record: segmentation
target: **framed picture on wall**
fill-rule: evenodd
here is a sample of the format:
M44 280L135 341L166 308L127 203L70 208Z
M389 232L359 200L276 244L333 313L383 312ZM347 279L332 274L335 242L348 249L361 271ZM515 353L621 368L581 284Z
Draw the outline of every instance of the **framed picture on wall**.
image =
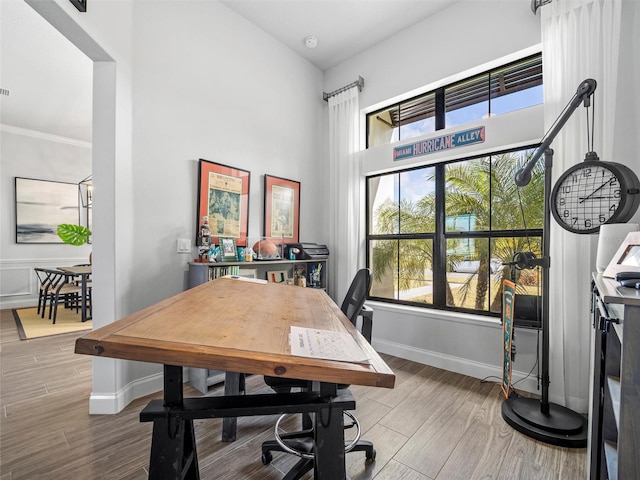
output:
M16 177L15 178L16 243L64 243L57 234L57 226L62 223L79 224L80 215L77 184Z
M278 239L285 243L299 243L299 235L300 197L300 183L296 181L268 175L264 176L264 206L265 204L264 214L263 233L265 237L272 237L274 241Z
M199 227L204 216L208 216L209 227L211 232L211 237L229 237L235 239L236 246L245 246L248 229L248 220L250 177L250 172L245 170L200 159L199 164L199 172L198 216L196 226Z

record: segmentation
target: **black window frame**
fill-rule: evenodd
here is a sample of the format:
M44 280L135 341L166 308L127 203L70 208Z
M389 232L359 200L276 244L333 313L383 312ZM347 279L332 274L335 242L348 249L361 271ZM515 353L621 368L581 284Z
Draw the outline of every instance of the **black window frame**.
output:
M446 121L447 105L453 105L458 108L478 103L484 99L488 101L488 114L491 114L491 99L543 84L542 75L542 53L537 53L498 67L490 69L462 80L451 83L400 102L383 107L366 115L366 149L370 148L370 128L371 120L381 113L394 110L391 123L381 120L393 127L399 127L429 117L432 111L435 118L435 131L447 128ZM455 92L459 95L447 103L447 92ZM424 109L419 109L420 99L425 99ZM522 67L515 71L509 70L518 65ZM432 107L432 97L435 97L435 108ZM398 138L400 142L408 139ZM407 115L403 116L403 110Z
M499 317L500 313L487 310L450 306L446 305L446 283L447 239L470 238L487 239L490 246L492 240L498 238L526 238L542 240L543 228L525 228L514 230L492 230L490 225L488 230L477 231L451 232L446 232L445 193L445 170L447 165L476 159L496 156L536 148L539 144L532 144L508 149L504 149L471 156L465 156L445 161L366 176L365 185L366 210L365 215L365 236L366 264L368 268L372 268L371 261L371 243L380 240L390 240L395 241L419 239L431 239L433 243L433 260L432 264L433 280L433 303L414 302L395 298L378 297L370 294L366 299L391 304L412 306L428 309L467 313L493 317ZM372 212L370 210L370 179L388 176L431 167L435 167L435 230L432 234L428 232L414 233L399 233L383 234L371 234L371 227ZM493 209L493 202L489 197L489 208Z

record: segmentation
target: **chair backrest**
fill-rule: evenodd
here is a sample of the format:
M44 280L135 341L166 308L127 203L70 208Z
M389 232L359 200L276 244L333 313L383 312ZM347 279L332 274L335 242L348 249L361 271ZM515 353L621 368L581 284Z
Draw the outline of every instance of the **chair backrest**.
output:
M341 310L350 321L355 325L358 316L363 306L370 289L372 280L372 276L370 270L366 268L362 268L356 273L345 297L342 303Z
M44 268L36 267L34 269L40 283L40 289L46 291L51 289L57 285L64 278L64 274L60 271L55 269Z

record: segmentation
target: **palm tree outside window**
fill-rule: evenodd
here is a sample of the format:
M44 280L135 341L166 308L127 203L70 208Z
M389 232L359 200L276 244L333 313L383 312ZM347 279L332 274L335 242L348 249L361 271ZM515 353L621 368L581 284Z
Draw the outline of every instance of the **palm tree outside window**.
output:
M518 251L531 251L540 256L543 219L544 171L541 167L534 172L532 182L525 188L517 188L513 181L515 171L525 162L534 149L524 149L496 153L492 155L465 159L367 178L367 263L374 276L370 297L376 300L435 308L498 315L501 310L502 279L514 277L520 294L537 295L541 276L536 270L512 270L508 264Z

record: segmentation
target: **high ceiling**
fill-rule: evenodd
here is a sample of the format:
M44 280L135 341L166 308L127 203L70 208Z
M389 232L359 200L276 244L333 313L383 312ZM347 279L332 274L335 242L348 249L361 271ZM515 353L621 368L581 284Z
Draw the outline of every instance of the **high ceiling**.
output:
M280 41L324 71L357 54L452 4L458 0L222 0L221 2ZM315 36L318 40L318 46L313 49L306 48L304 40L308 36Z
M22 0L0 0L1 59L0 88L10 91L9 96L0 96L0 123L7 125L83 141L91 141L92 63L89 59Z
M92 62L22 0L0 0L1 50L0 88L10 91L9 96L0 95L0 124L91 142ZM459 0L221 0L221 2L311 62L323 71L376 44ZM313 49L306 48L304 38L311 35L318 39L318 46Z

